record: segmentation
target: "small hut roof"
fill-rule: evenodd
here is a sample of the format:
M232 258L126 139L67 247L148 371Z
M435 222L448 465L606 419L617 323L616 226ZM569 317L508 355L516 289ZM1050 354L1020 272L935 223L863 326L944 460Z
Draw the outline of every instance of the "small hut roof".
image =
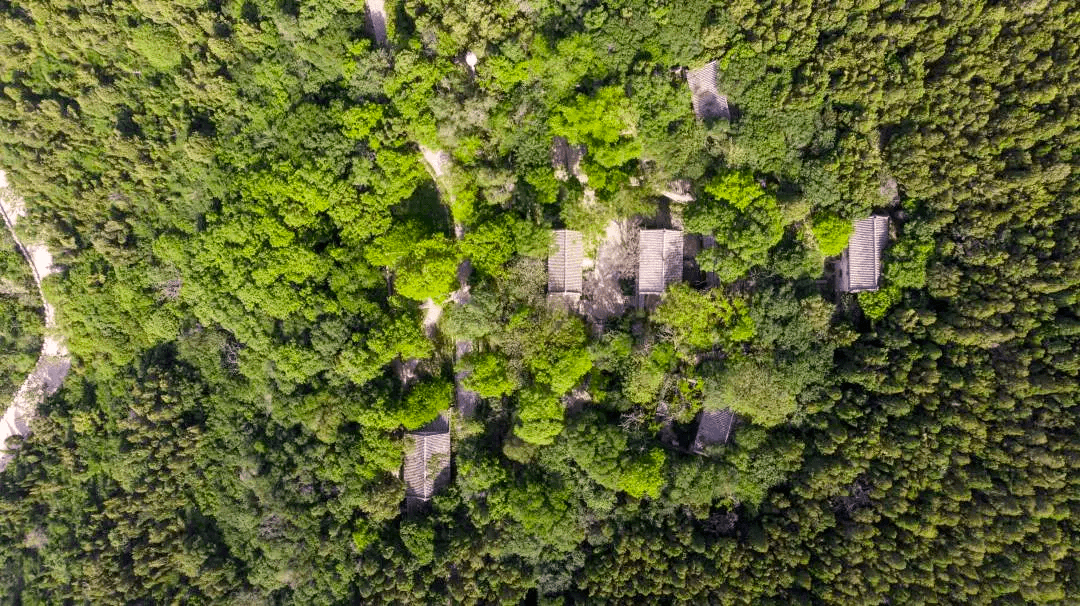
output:
M406 435L406 449L403 470L403 478L405 482L407 499L428 500L450 481L450 459L451 445L448 416L443 413L433 421L418 430L410 432Z
M662 294L667 286L682 279L683 234L677 230L658 229L660 230L639 230L639 253L637 283L637 291L638 295Z
M878 290L881 272L881 257L889 237L889 218L885 216L872 216L865 219L855 222L853 232L841 259L839 289L844 292L856 292Z
M692 103L695 114L700 119L714 119L721 118L730 121L730 110L727 97L719 93L717 89L717 62L713 61L698 69L689 71L686 77L692 96Z
M553 255L548 258L548 294L567 293L581 293L583 280L582 275L583 247L581 232L566 230L554 230L556 249Z
M734 413L729 409L720 410L705 410L701 413L697 432L692 450L698 454L702 454L707 447L717 444L726 444L729 440L735 417Z

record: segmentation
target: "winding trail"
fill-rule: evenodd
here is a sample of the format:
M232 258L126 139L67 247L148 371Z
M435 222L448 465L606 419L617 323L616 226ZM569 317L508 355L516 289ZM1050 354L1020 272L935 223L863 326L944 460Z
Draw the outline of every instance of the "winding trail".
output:
M418 145L425 165L433 179L440 196L449 211L453 225L455 239L460 241L465 236L465 226L452 218L456 202L452 185L449 181L451 166L451 158L446 152ZM424 313L422 324L424 332L430 340L435 338L439 319L447 302L460 305L467 304L471 298L468 281L472 271L471 263L466 259L459 265L457 273L459 289L451 293L448 300L438 303L431 299L424 301L421 306ZM377 45L383 48L388 48L387 17L385 9L385 0L364 0ZM469 373L459 370L455 375L455 400L459 411L465 418L472 415L480 398L478 394L462 387L461 381ZM474 348L470 341L455 341L454 361L457 362ZM401 375L404 381L415 377L415 370L418 360L410 360L403 363Z
M47 300L41 281L55 271L50 251L42 244L24 245L14 228L18 219L25 214L25 204L8 186L6 173L0 169L0 210L6 227L30 267L43 306L45 318L45 335L41 351L34 369L27 377L17 391L0 419L0 472L14 456L14 451L6 449L8 438L15 436L26 437L30 432L30 423L46 394L50 395L59 389L71 366L70 356L62 337L56 332L56 308Z
M451 162L449 155L444 151L435 150L419 145L420 150L428 170L436 184L440 197L443 197L452 218L455 201L453 187L444 180L450 176ZM470 373L465 370L458 370L455 374L455 402L459 412L466 419L474 414L480 399L479 394L463 387L462 382ZM459 305L465 305L471 300L470 287L468 281L472 271L471 262L465 258L459 265L457 273L459 289L450 294L449 302ZM424 329L430 328L429 338L434 337L434 329L442 310L440 306L429 300L425 302L427 315ZM454 362L459 363L462 358L473 350L474 344L470 341L455 341ZM465 225L455 220L453 225L455 239L460 241L465 236Z

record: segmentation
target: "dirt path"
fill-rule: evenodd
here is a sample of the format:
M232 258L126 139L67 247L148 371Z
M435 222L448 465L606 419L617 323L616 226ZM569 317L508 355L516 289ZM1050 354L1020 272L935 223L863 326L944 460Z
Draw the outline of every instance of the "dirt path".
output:
M366 0L366 4L369 18L371 22L377 44L382 47L386 47L388 39L387 32L387 18L384 0Z
M29 265L43 305L45 320L45 337L39 357L34 369L24 381L0 418L0 472L15 454L4 450L8 438L15 436L26 437L30 432L30 423L45 395L54 393L59 388L71 365L69 354L62 337L57 334L55 308L46 298L41 281L55 271L51 254L45 246L40 244L24 245L14 228L17 222L25 213L25 203L9 189L5 171L0 171L0 210L6 227Z
M452 215L455 202L453 190L446 181L450 174L450 156L444 151L434 150L421 145L419 147L429 172L432 176L440 194ZM479 394L462 387L462 381L470 372L462 370L455 373L455 400L459 413L467 419L474 414L480 399ZM472 299L468 282L472 269L470 261L466 259L459 265L457 275L460 288L450 294L449 301L458 305L465 305ZM473 350L473 343L469 341L455 341L454 363L456 363ZM454 225L455 239L460 240L465 237L465 225L455 220ZM426 310L426 319L434 318L437 323L436 312L429 306ZM429 338L433 337L434 329L434 322L425 321L425 329L431 327Z
M429 172L435 181L441 195L446 197L445 203L452 213L456 200L452 189L446 181L450 174L450 156L444 151L434 150L419 144L419 148ZM456 238L460 239L463 235L463 226L455 221L454 226Z

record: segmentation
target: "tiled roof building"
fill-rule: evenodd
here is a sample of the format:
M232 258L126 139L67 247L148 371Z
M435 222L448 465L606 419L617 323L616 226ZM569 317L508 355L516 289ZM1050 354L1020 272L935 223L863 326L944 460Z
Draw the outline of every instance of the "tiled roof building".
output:
M637 295L658 295L663 293L669 285L681 281L682 277L683 251L683 235L681 231L664 229L648 230L639 230L638 254Z
M581 296L583 282L582 271L583 252L582 235L579 231L565 230L557 230L553 232L556 248L555 252L548 259L548 295L564 295Z
M882 253L888 242L889 234L889 218L885 216L873 216L856 222L848 246L844 251L838 266L837 283L838 291L853 293L878 290L880 281Z
M407 501L426 501L450 482L451 443L448 416L444 413L418 430L406 433L405 455L402 474L406 489L405 493Z
M696 454L702 454L707 447L717 444L725 444L729 441L732 427L735 419L734 413L729 409L721 410L704 410L700 416L698 429L692 449Z

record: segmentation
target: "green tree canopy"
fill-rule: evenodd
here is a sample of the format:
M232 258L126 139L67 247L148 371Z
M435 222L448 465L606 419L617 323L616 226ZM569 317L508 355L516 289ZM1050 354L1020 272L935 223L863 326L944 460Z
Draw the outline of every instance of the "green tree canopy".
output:
M440 379L424 380L414 386L403 399L397 413L398 420L407 429L412 430L417 429L436 418L443 411L452 407L454 402L454 388L451 382Z
M732 282L752 267L763 264L769 250L779 242L783 235L783 219L776 198L762 188L749 172L728 172L712 180L704 189L706 195L689 205L685 217L686 229L694 233L713 235L718 245L698 252L698 262L703 270L717 273L722 282Z
M585 172L591 186L601 188L610 181L608 174L639 158L642 150L640 142L636 138L637 114L621 87L605 87L598 90L593 96L577 95L572 102L559 107L550 120L553 134L565 137L571 144L584 144L587 148Z
M849 238L854 228L851 221L842 218L835 214L826 212L813 215L813 233L821 253L827 256L840 255L847 246Z
M697 352L748 340L754 336L754 324L746 312L746 304L737 299L729 300L719 291L715 289L705 292L697 291L685 283L677 283L668 288L661 303L652 314L652 321L671 330L672 342L679 354L686 358Z

